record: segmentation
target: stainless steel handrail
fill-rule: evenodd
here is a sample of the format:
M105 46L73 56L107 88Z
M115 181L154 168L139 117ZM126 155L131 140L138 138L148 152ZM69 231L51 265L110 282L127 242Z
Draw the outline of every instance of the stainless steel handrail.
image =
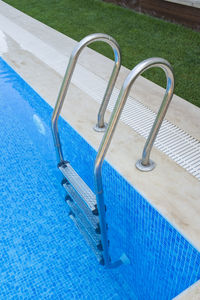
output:
M114 52L115 60L114 68L112 72L99 110L98 115L97 125L95 126L95 130L100 131L105 130L104 115L113 89L121 66L121 55L119 46L117 42L110 36L105 34L100 33L96 33L87 36L78 43L74 49L71 54L66 72L63 80L57 100L53 113L52 118L52 129L57 155L59 161L63 161L63 154L58 131L58 120L68 89L78 58L82 50L88 45L96 41L101 41L105 42L111 46Z
M136 162L136 166L138 170L145 171L145 172L150 171L154 169L156 165L155 162L150 159L150 153L161 126L173 96L174 86L174 77L172 68L170 64L165 60L165 62L159 64L158 66L163 69L166 75L167 80L167 84L166 89L163 100L160 107L150 132L145 144L142 155L142 159L140 159ZM140 74L143 72L142 70Z
M104 239L102 242L104 251L105 263L108 267L110 263L109 260L109 255L107 241L107 233L105 219L105 210L103 189L102 180L102 165L110 144L117 125L119 119L129 94L131 88L138 76L146 70L152 67L159 67L163 69L166 75L167 79L167 86L165 94L163 100L156 118L153 125L145 146L141 163L141 164L144 169L146 165L148 168L151 164L149 158L152 147L159 130L168 107L173 95L174 82L174 78L171 65L170 66L169 62L161 58L150 58L143 61L136 66L130 73L125 80L110 118L109 123L98 150L97 156L95 161L94 170L95 185L97 201L100 219L101 229L103 233Z

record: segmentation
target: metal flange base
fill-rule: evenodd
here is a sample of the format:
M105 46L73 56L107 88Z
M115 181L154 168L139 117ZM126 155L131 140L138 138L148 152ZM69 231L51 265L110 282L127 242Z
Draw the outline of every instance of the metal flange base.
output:
M136 165L135 163L137 169L144 172L148 172L153 170L154 169L156 165L154 161L150 160L149 159L149 164L147 165L143 165L142 163L142 159L139 159L136 163Z
M97 123L93 128L96 132L105 132L107 128L108 124L106 123L105 122L103 127L99 127Z

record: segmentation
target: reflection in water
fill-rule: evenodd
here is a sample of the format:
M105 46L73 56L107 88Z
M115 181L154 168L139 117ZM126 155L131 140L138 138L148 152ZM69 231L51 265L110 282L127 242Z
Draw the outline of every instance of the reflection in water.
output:
M45 128L42 121L38 115L34 114L33 116L33 120L35 124L36 125L38 130L41 134L45 135Z

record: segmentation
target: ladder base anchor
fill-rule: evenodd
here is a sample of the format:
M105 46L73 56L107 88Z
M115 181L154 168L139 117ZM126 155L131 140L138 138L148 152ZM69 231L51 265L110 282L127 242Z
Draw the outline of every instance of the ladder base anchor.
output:
M105 266L110 269L118 267L122 265L126 265L130 264L130 260L129 259L125 253L123 253L120 258L120 259L115 262L108 264L110 265Z

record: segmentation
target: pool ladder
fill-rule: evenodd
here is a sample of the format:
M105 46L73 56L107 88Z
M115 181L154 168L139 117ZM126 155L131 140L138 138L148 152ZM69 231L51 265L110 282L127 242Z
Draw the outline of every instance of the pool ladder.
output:
M161 67L165 72L167 79L167 88L161 105L144 148L142 158L136 163L136 167L142 171L147 171L151 170L155 167L155 163L149 159L151 149L159 130L168 107L173 95L174 81L172 69L169 63L165 60L161 58L150 58L138 64L130 73L124 82L109 121L108 126L104 121L105 112L121 66L121 57L119 45L112 37L105 34L98 33L89 35L79 42L72 52L53 113L52 120L52 130L58 161L58 167L64 177L62 184L67 193L66 201L70 209L69 215L92 249L96 256L100 264L104 265L108 268L113 268L130 262L125 253L123 253L118 261L112 262L109 253L109 243L107 235L108 226L106 222L106 207L104 203L104 197L102 181L102 165L117 124L131 88L137 77L146 70L152 67ZM97 131L105 131L95 160L94 169L95 193L92 191L72 167L68 161L64 160L62 149L57 126L58 120L73 73L76 63L81 52L86 46L95 41L102 41L107 43L112 47L115 58L115 63L98 114L97 123L94 129Z

